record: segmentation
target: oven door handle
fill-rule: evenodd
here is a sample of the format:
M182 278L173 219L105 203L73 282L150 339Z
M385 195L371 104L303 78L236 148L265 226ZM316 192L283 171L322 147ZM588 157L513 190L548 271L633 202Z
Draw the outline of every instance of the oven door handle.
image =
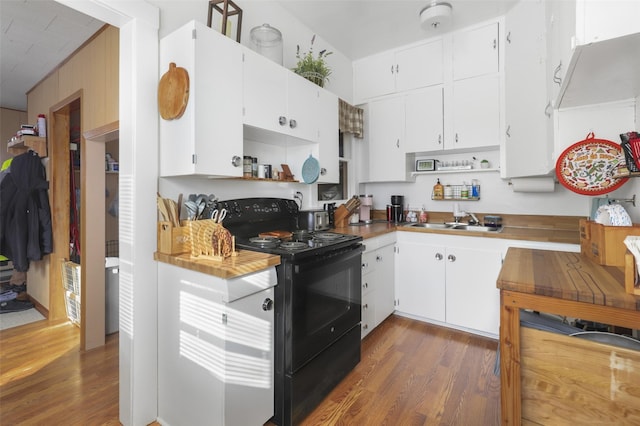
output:
M346 262L356 258L360 258L362 253L366 248L361 244L355 244L339 251L338 253L332 252L302 260L294 266L294 272L297 274L309 267L313 267L324 262L333 262L337 261L342 262ZM360 261L358 261L358 268L361 269Z

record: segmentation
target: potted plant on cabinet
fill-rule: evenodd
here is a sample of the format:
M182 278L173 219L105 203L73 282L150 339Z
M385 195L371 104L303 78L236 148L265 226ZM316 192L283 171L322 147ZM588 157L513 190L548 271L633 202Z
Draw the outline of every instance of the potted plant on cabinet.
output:
M320 51L316 57L314 57L313 50L313 44L315 40L315 34L311 40L311 44L309 50L305 53L301 54L299 45L297 45L296 57L298 60L297 64L293 71L298 74L321 87L328 81L328 77L332 71L325 62L325 58L334 52L329 52L325 49Z

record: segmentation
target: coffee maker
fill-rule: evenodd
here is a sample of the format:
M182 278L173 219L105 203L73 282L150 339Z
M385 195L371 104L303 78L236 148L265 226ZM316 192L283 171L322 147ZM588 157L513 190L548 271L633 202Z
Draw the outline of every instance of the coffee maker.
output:
M370 212L373 204L372 199L372 195L369 194L365 195L360 195L359 217L360 221L366 224L372 223Z
M399 223L404 221L404 196L398 195L391 195L391 205L387 206L387 218L389 222Z

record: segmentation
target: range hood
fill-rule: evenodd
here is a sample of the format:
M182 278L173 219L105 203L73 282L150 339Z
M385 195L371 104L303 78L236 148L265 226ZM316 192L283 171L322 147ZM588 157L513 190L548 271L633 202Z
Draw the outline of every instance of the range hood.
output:
M624 36L583 45L576 46L574 50L556 102L557 108L565 108L637 98L640 94L640 33Z

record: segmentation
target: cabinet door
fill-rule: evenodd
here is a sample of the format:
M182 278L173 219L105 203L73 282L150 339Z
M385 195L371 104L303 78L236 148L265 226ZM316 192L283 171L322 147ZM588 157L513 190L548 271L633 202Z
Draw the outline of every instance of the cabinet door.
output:
M384 52L354 62L354 95L357 104L370 98L392 93L395 91L395 65L393 52Z
M396 97L372 102L370 108L369 170L369 181L399 181L406 180L406 162L404 142L404 132L405 118L404 97Z
M446 268L446 323L498 335L499 327L500 297L496 282L501 266L501 254L499 250L472 249L460 247L447 247Z
M289 125L289 118L287 112L287 70L274 62L248 49L244 49L243 79L244 113L244 124L281 133L286 133ZM217 98L220 104L224 104L225 99ZM224 85L222 81L217 85ZM222 68L218 62L218 67Z
M396 71L396 86L395 88L397 92L410 90L443 83L443 53L442 40L438 39L424 44L404 49L398 50L395 55Z
M362 276L362 298L361 307L362 311L361 322L361 338L363 338L375 328L375 308L376 310L375 302L375 276L373 273L369 273Z
M392 314L395 308L394 303L395 252L394 245L387 245L377 250L375 259L376 265L375 271L376 279L376 287L374 295L375 303L375 326L379 325L382 321Z
M321 169L321 174L318 180L319 183L338 183L340 178L339 173L339 125L338 121L339 109L338 97L330 92L321 89L319 92L319 104L318 125L319 161Z
M405 313L439 321L445 322L445 297L446 293L445 280L445 264L444 260L445 252L445 247L409 242L401 242L398 247L397 260L396 288L397 310Z
M287 75L287 121L288 130L285 132L292 136L309 141L317 142L318 138L318 123L320 114L325 112L319 110L319 94L320 88L316 85L294 73L284 69L283 70Z
M234 156L242 157L242 100L239 94L242 89L242 50L238 44L204 25L194 21L180 28L160 41L160 63L167 64L173 62L186 69L190 76L189 87L190 97L182 117L175 120L160 119L160 176L192 175L197 174L227 176L241 176L243 167L236 167L231 163ZM193 38L193 31L197 32L197 37ZM220 67L220 62L225 63L224 67Z
M452 107L454 132L453 141L445 142L446 149L478 148L476 147L498 146L500 142L499 127L500 123L499 92L499 76L494 74L457 81L453 83L453 103Z
M545 3L532 1L516 3L506 16L505 77L506 103L505 107L506 123L504 149L504 160L501 170L503 178L543 175L553 169L552 160L553 139L549 139L549 127L553 128L552 109L547 92L546 39L545 34Z
M405 137L405 152L410 153L415 152L441 150L444 146L443 141L443 89L441 85L435 87L421 90L407 95L405 101L406 114Z
M274 289L270 288L233 301L226 306L225 337L225 353L226 357L224 365L226 369L225 380L224 424L245 425L262 424L274 414L273 400L274 396L273 378L274 374L274 309L272 304L274 299ZM251 401L251 409L247 410L246 401Z
M453 79L456 80L498 72L499 68L498 43L498 23L492 23L485 26L473 29L455 32L453 36Z

